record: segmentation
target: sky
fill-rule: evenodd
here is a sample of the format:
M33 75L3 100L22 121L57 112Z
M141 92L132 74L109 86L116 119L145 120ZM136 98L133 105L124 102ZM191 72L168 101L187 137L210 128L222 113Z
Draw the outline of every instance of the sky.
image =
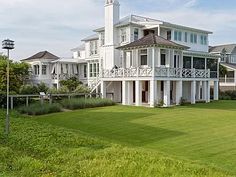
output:
M47 50L60 57L72 57L71 49L81 45L81 40L87 36L93 34L93 30L103 26L104 22L104 6L105 0L0 0L0 41L9 38L15 41L15 48L11 53L11 58L18 60L28 57L38 52ZM121 17L131 14L140 15L178 24L212 31L214 33L210 37L210 44L213 45L231 43L236 43L236 0L146 0L119 0L121 5ZM0 49L0 53L5 51Z

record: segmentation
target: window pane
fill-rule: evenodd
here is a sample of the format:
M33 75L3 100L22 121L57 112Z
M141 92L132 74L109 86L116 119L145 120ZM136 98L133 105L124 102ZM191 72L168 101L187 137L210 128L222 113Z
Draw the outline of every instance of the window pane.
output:
M141 65L147 65L147 55L141 55Z
M183 59L183 68L188 69L192 68L191 67L191 57L184 56Z
M165 54L161 54L161 65L166 65L166 55Z
M196 69L205 69L205 58L200 58L194 57L193 60L193 67Z

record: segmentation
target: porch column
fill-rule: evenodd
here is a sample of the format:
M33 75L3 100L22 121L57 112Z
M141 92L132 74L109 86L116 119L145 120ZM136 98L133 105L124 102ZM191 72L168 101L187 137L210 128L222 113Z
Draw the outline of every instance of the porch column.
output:
M127 81L122 81L122 104L125 105L127 104Z
M141 81L137 80L136 82L135 80L135 105L137 106L141 106L142 105L142 101L141 86Z
M169 107L170 105L170 81L164 81L164 105L165 107Z
M191 104L195 104L196 102L196 81L191 81Z
M215 101L219 100L219 82L218 81L214 81L214 99Z
M211 102L210 101L210 81L207 81L207 103Z
M150 80L150 107L154 107L155 105L156 100L157 102L157 81L153 80Z
M196 100L200 101L198 100L202 99L200 97L201 95L200 90L201 92L200 85L200 81L197 81L196 84Z
M157 67L160 67L161 65L161 52L160 48L157 48Z
M183 82L181 81L176 81L176 105L180 105L181 100L183 93L182 89L183 87Z
M105 81L101 81L101 96L103 99L106 98L106 82Z
M202 81L202 99L207 102L207 81Z
M129 105L133 105L133 81L127 81L127 104Z

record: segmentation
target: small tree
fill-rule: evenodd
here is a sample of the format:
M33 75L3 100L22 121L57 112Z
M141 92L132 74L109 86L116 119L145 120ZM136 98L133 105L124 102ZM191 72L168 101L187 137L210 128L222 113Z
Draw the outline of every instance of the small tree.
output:
M222 65L220 65L219 68L219 73L221 77L225 77L223 76L227 75L228 72L226 67Z
M81 82L75 77L71 77L70 79L66 80L59 81L61 82L59 83L63 86L67 87L68 88L70 92L72 92L81 84L83 83Z

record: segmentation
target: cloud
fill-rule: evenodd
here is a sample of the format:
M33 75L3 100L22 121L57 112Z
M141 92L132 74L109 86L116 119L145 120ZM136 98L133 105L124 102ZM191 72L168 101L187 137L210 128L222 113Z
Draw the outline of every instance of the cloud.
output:
M81 39L91 34L93 29L100 27L104 24L104 0L19 0L0 0L0 38L13 38L16 42L16 48L12 53L14 58L19 59L27 57L41 50L48 50L60 56L71 56L70 49L79 45ZM122 16L130 14L135 14L147 16L170 22L213 31L214 33L211 38L212 43L220 43L233 42L236 29L236 17L232 15L235 11L228 9L221 9L205 8L199 7L199 0L146 0L144 4L142 0L131 1L129 0L120 0Z

